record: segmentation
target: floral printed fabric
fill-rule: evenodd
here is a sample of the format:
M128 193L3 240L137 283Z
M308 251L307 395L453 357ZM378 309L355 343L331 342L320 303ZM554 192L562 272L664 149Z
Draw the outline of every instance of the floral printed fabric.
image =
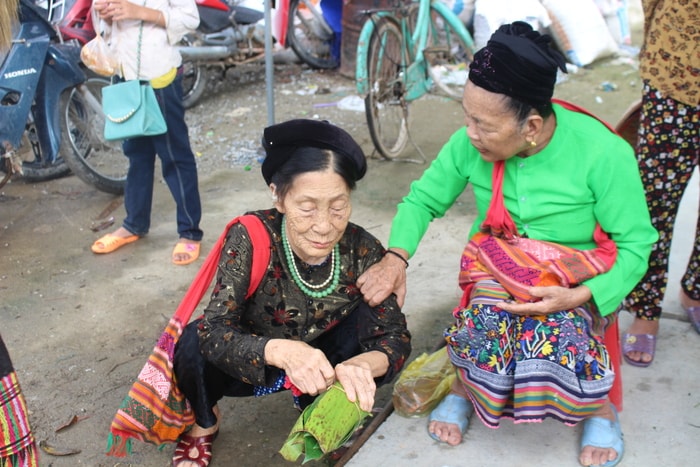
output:
M695 107L700 104L700 88L697 83L700 75L700 46L697 39L700 34L700 3L696 0L643 0L645 41L640 54L640 73L642 78L649 82L665 96Z
M638 135L637 158L652 223L659 233L659 238L651 252L648 268L643 278L625 300L625 308L636 313L637 317L648 320L660 319L662 304L667 287L670 252L674 226L682 197L699 162L700 134L700 105L688 106L662 94L646 81L643 90L640 125ZM681 281L681 288L692 300L700 300L700 214L692 251Z
M455 310L456 323L445 331L451 360L459 369L458 374L467 389L481 419L490 427L497 427L501 417L512 418L517 422L541 421L549 416L568 424L576 424L601 406L615 378L602 337L590 330L593 322L590 311L583 307L540 316L517 316L499 309L491 303L473 303L468 307Z

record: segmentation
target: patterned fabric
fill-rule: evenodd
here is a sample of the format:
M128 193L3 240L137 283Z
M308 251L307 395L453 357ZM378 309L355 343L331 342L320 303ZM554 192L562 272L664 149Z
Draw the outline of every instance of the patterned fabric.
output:
M254 216L242 216L232 220L214 246L157 343L148 360L117 412L112 422L108 439L107 454L122 458L131 452L131 443L133 439L152 443L161 446L168 442L174 442L195 420L194 415L184 395L176 383L173 368L173 362L175 346L194 310L211 283L216 269L224 239L229 228L235 223L242 223L255 241L257 255L251 269L249 295L255 290L269 260L269 240L263 226Z
M478 233L471 238L462 255L459 282L463 288L479 281L493 278L506 289L509 294L519 302L533 302L541 299L531 296L528 292L529 287L559 285L565 287L571 287L610 269L612 263L607 263L599 256L595 255L593 250L578 250L550 242L521 238L506 240L482 233Z
M30 427L25 403L16 374L13 369L9 354L0 335L0 467L38 467L38 454L33 434Z
M700 43L698 39L700 28L700 3L696 0L643 0L645 40L640 55L640 74L643 80L647 81L664 96L672 98L687 105L696 106L700 104L700 88L697 83L700 72Z
M172 365L175 344L183 329L183 323L178 319L172 317L166 328L126 397L119 408L111 424L107 450L108 455L121 457L131 452L131 439L150 442L159 446L176 440L194 421L194 415L182 393L175 382Z
M501 418L511 418L516 422L536 422L551 418L573 425L589 416L604 403L615 378L601 335L591 332L594 313L584 306L543 316L517 316L499 309L493 304L501 298L486 299L483 290L498 290L498 284L487 284L479 283L475 289L480 296L468 307L455 309L456 323L445 331L451 361L458 368L458 376L467 390L476 412L487 426L497 428ZM612 321L604 318L604 327Z
M574 286L609 270L615 262L617 251L615 243L603 231L598 223L593 234L598 248L591 250L579 250L555 243L519 237L517 228L503 202L502 184L504 175L505 165L502 160L494 163L493 178L493 196L485 219L481 227L482 231L472 236L462 255L459 279L460 286L469 294L469 289L474 283L492 278L519 302L532 302L540 300L528 294L528 288L534 286L549 286L558 285L566 287Z
M254 396L257 397L268 395L288 389L292 391L295 408L300 409L301 405L299 397L302 393L293 384L284 371L280 371L279 377L277 379L271 386L254 386Z
M667 285L671 244L674 226L681 200L695 169L699 165L700 137L700 105L689 106L664 96L648 83L644 84L637 150L638 162L653 226L659 231L659 239L654 246L649 261L649 267L644 277L625 300L625 308L636 313L637 317L648 320L655 320L660 318ZM693 249L681 280L681 288L692 300L700 300L700 212L697 219Z

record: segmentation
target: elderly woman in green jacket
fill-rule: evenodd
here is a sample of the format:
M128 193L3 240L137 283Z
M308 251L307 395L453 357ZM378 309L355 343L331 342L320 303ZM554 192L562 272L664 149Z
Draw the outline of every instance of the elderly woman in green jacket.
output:
M445 331L449 354L458 376L452 392L430 415L429 433L437 440L453 445L460 443L473 410L486 425L496 428L503 417L517 422L536 422L551 417L570 425L585 422L579 460L582 465L616 465L622 457L623 443L618 414L606 397L615 378L602 336L622 300L644 274L656 232L651 225L632 148L594 117L551 101L558 68L564 69L564 59L549 46L550 39L521 22L502 26L473 58L462 102L466 127L456 132L399 205L388 242L391 253L358 279L358 284L370 306L394 290L402 301L405 294L406 267L433 218L442 217L469 184L476 200L477 214L461 264L460 282L465 294L453 313L456 322ZM508 256L525 238L551 242L565 251L556 271L563 277L577 274L581 264L596 272L570 282L524 281L525 298L508 287L524 277L532 279L534 270L517 255ZM507 238L498 254L490 258L485 238L495 245L499 235Z

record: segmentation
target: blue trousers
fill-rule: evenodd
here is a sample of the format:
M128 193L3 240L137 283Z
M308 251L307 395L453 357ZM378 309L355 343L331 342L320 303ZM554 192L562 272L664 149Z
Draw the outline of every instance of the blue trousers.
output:
M182 104L182 79L179 73L174 82L162 89L155 89L155 93L167 125L168 131L162 135L134 138L125 140L122 145L124 153L129 160L129 167L126 181L124 201L126 216L122 226L135 235L143 236L149 231L152 206L156 155L160 158L163 176L176 204L177 229L179 237L197 241L202 239L203 233L199 226L201 218L201 209L196 162L189 140L188 129L184 118L185 110Z

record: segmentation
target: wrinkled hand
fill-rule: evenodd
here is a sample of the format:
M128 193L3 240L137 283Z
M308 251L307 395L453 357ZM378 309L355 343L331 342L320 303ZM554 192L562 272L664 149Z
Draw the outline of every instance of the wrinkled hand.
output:
M314 348L304 342L281 339L271 339L265 347L265 359L268 364L284 370L286 374L294 385L303 393L311 395L316 395L328 389L335 381L335 371L322 351Z
M547 315L559 311L572 309L589 301L592 297L590 289L585 286L581 285L574 288L567 288L559 286L537 287L533 287L529 289L529 294L533 296L542 298L543 300L533 303L500 302L495 305L500 308L513 314L524 316L529 315Z
M356 283L363 295L366 302L371 306L376 306L385 300L392 292L396 294L398 305L403 308L406 292L406 266L400 259L388 254L383 257L381 261L373 265L364 272L358 279Z
M352 402L357 401L361 409L367 412L371 411L374 405L376 389L376 384L372 375L370 364L366 362L349 360L336 366L335 370L338 381L341 383L346 393L347 398Z

